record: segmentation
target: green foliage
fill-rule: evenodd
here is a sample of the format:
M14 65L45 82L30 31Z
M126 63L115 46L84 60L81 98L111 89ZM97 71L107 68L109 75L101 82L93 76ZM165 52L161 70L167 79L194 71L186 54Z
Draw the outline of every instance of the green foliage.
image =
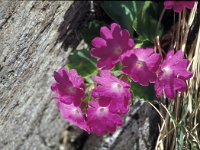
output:
M104 10L114 21L118 23L123 27L129 30L129 31L133 36L134 28L132 26L134 20L136 20L137 15L142 6L144 2L142 1L136 1L138 2L130 1L104 1L101 6Z
M135 30L145 41L148 40L152 42L154 42L154 41L156 34L156 30L158 22L158 17L161 12L158 11L158 5L154 2L149 1L145 1L144 5L143 6L140 10L137 15L137 20L136 18L133 22L133 27Z
M184 126L180 126L177 130L178 130L177 135L178 133L177 138L177 142L176 146L177 144L177 149L181 149L179 150L183 149L184 141L184 137L186 133L184 128L182 127Z
M136 40L135 38L135 43L134 48L148 47L152 47L155 45L153 43L146 39L145 39L141 36L139 36Z
M146 100L154 100L155 98L155 92L153 84L150 84L150 85L146 87L139 85L139 84L132 81L131 84L131 90L134 96L141 98L144 98Z
M84 77L90 76L90 75L94 74L97 70L96 63L96 59L91 57L89 53L89 50L85 49L81 50L76 50L71 53L68 59L69 61L67 65L68 68L71 69L76 69L78 72L78 74ZM88 80L89 82L89 79Z
M96 37L97 36L99 36L100 31L100 27L106 24L104 22L96 21L98 20L94 20L90 22L89 22L87 26L88 27L83 28L81 31L82 38L83 38L86 43L90 46L91 46L91 43L92 39Z
M124 28L128 29L132 36L134 31L140 36L141 36L144 41L151 41L153 44L155 38L156 30L157 25L159 16L161 12L161 6L159 6L156 2L146 1L105 1L102 5L102 7L107 14L115 21L121 24Z

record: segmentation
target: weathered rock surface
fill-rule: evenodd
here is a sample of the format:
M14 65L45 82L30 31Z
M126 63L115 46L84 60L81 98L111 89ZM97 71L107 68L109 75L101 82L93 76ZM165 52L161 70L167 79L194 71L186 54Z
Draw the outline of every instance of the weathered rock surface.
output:
M79 22L84 16L88 7L88 2L80 3L82 2L62 1L49 2L45 1L0 1L0 149L7 150L18 149L40 149L45 150L54 149L58 146L60 137L65 123L60 117L54 103L51 99L53 95L50 91L50 85L52 81L52 75L53 71L66 64L68 53L64 52L70 49L62 44L70 40L73 46L73 43L77 44L77 40L73 36L73 41L70 35L77 26L79 26Z

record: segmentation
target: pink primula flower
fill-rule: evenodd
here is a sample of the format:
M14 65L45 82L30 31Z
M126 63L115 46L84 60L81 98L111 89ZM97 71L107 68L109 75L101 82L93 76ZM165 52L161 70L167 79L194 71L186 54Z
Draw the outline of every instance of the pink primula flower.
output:
M113 112L118 113L124 114L128 112L129 108L129 104L131 100L131 98L130 85L127 83L123 81L112 75L109 71L105 70L101 70L100 73L100 77L98 76L94 76L93 80L97 83L97 87L94 88L92 92L92 96L95 98L100 98L99 103L103 106L109 105L109 110Z
M165 9L172 9L176 12L180 12L185 8L192 9L194 5L195 1L171 1L165 0L164 5Z
M192 77L192 73L186 70L188 66L190 60L184 59L184 55L182 51L181 50L177 51L174 55L174 50L170 50L167 54L158 71L158 76L155 85L156 95L158 96L162 96L160 95L165 94L165 96L171 99L177 98L176 97L176 91L178 91L182 92L186 91L187 86L186 85L186 80Z
M156 78L156 74L155 72L157 71L161 58L160 54L156 54L152 48L148 48L144 49L140 48L136 48L136 49L126 52L122 57L122 61L123 67L122 71L130 76L134 82L137 82L143 86L148 86L150 82L151 83L155 83Z
M63 67L59 69L58 72L54 72L54 75L53 75L56 81L56 82L52 84L51 88L57 95L58 96L54 98L57 99L58 99L64 103L69 104L73 103L78 106L79 104L80 106L81 99L84 95L84 89L83 91L84 82L83 78L79 77L76 71L77 70L71 69L72 70L67 70Z
M116 130L116 126L120 126L122 125L122 121L121 117L117 114L110 112L108 106L100 106L98 102L93 100L94 101L89 102L89 108L87 110L87 121L90 131L95 133L99 136L104 134L105 131L109 131L107 132L112 133Z
M57 105L61 114L61 115L64 119L68 121L72 124L77 126L82 129L88 132L88 133L90 132L88 127L86 121L85 117L80 107L79 106L75 106L72 102L72 104L66 104L59 101L57 101Z
M96 48L92 48L91 51L91 55L100 59L97 63L97 67L101 68L104 67L106 68L104 69L112 69L116 63L120 60L121 55L128 50L132 49L134 45L134 41L130 37L129 31L125 29L121 29L120 25L115 23L112 23L110 29L105 26L101 27L100 32L100 37L97 37L92 40L92 45Z

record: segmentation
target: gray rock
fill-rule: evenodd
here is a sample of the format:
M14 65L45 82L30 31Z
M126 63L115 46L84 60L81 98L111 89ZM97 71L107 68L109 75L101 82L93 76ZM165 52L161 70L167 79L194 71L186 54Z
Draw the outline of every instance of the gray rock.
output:
M77 45L79 39L73 37L73 41L71 38L74 28L80 25L80 21L84 16L88 9L88 2L56 1L42 1L0 1L0 74L0 149L3 150L35 149L39 150L41 149L45 150L54 149L58 147L66 121L62 120L59 114L54 101L52 101L53 94L50 90L50 86L53 80L52 75L55 70L66 64L68 54L67 50L72 49L70 46ZM70 45L67 46L62 44L64 43L71 40Z

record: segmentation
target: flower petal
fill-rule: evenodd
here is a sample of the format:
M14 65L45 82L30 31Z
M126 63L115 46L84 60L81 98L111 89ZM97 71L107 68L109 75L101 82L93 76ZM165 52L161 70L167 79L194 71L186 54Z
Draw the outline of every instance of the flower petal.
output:
M107 46L106 42L103 38L97 37L92 40L92 45L97 48L99 48Z
M110 30L105 26L104 26L100 28L100 34L103 39L112 39L112 35Z

